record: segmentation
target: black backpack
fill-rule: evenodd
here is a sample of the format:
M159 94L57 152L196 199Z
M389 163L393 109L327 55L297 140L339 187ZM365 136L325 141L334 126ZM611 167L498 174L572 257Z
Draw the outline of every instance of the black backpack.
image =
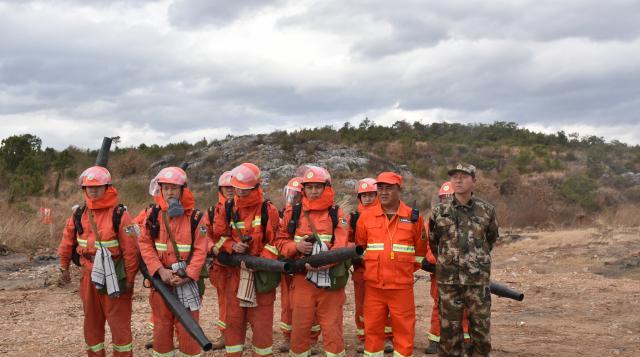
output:
M115 234L115 238L119 241L119 229L121 221L122 216L126 210L126 208L123 204L119 204L113 209L112 220L112 226ZM73 219L76 235L76 236L84 234L84 229L81 222L82 216L87 208L86 204L85 204L76 208L73 213ZM77 238L72 251L72 261L76 266L80 266L80 257L76 250L78 243Z
M149 230L151 238L155 240L158 238L160 230L160 223L158 217L160 210L159 205L155 204L150 204L149 206L150 212L147 218L147 227ZM198 209L194 209L191 215L190 221L191 231L191 248L187 261L189 263L193 255L193 246L195 239L195 232L202 218L202 212Z
M298 203L292 206L292 214L291 219L288 224L287 230L290 235L294 235L297 228L299 219L302 212L302 203ZM333 244L335 239L334 232L338 224L338 213L339 207L340 206L337 205L329 207L329 215L332 221L332 233L331 244Z
M269 200L264 200L261 207L261 225L263 240L266 235L266 230L269 218L268 208L271 201ZM234 204L234 200L230 200L225 202L225 210L227 222L227 226L229 226L233 218L234 223L237 222L238 216L233 212ZM213 206L209 210L211 211L210 216L211 220L213 216Z

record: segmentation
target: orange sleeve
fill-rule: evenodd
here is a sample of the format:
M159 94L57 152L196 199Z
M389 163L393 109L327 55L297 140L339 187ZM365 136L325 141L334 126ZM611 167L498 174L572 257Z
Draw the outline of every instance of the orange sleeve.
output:
M208 245L208 240L207 236L206 227L201 220L194 234L193 253L191 260L186 270L187 276L194 281L198 281L203 267L206 262L207 251Z
M295 241L291 238L293 237L288 233L288 225L292 215L292 210L290 206L285 210L282 222L276 234L275 239L275 245L280 254L287 258L295 258L298 254L298 252Z
M416 257L421 259L426 257L428 246L427 235L423 236L424 219L422 215L420 215L418 221L415 225L415 234L414 238L415 254ZM421 268L421 260L419 263L417 258L416 261L416 268L419 269Z
M366 230L364 222L366 218L366 214L363 213L358 220L356 224L355 240L356 244L362 246L365 250L367 247L367 230Z
M145 208L140 211L137 216L133 218L133 222L134 222L140 226L144 225L147 217L147 209Z
M138 247L136 241L137 235L135 229L135 224L126 210L123 214L119 229L119 242L125 265L125 269L128 282L133 283L138 270L139 259L138 254Z
M338 223L334 231L334 241L331 249L334 249L347 247L348 243L348 229L349 231L347 219L345 218L344 213L342 209L338 209Z
M154 245L155 244L146 225L141 227L141 235L138 241L138 245L141 256L148 269L150 275L153 276L163 266Z
M63 230L62 238L59 245L58 250L58 255L60 259L60 267L65 270L68 269L71 261L72 252L76 243L76 233L72 214L72 216L67 219L65 226Z

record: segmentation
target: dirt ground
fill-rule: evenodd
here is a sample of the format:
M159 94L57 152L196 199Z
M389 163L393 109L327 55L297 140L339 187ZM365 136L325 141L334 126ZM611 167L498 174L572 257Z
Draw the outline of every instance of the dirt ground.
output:
M640 228L611 230L601 229L509 234L493 252L493 279L525 292L525 300L520 302L499 298L493 300L492 328L493 356L640 356ZM0 263L0 354L16 356L84 356L81 303L77 293L78 270L73 283L62 287L57 286L57 269L53 256L41 253L32 258L3 251ZM415 288L418 318L416 330L416 356L420 356L427 343L426 335L432 303L428 290L429 279L427 273L417 272ZM133 331L136 355L149 355L143 345L152 336L145 324L150 311L145 290L138 282L134 299ZM213 323L217 315L214 290L209 286L201 321L207 335L212 339L218 335ZM353 298L349 298L345 307L344 330L348 356L356 356ZM277 328L280 305L276 305L274 328L275 347L283 340ZM205 356L222 356L223 352L208 352ZM353 297L351 283L346 294Z

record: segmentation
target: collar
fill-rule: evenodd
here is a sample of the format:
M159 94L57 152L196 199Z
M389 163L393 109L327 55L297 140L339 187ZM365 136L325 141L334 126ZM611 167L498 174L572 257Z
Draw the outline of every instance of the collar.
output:
M472 192L472 194L470 200L469 199L468 204L464 204L460 203L454 195L454 197L452 201L452 205L454 208L463 207L469 209L473 208L475 205L475 201L476 201L474 196Z
M401 217L411 217L411 214L412 208L407 205L401 200L397 211L396 214L397 215ZM373 210L375 215L377 216L381 216L385 215L384 209L383 211L380 201L374 206L367 208Z

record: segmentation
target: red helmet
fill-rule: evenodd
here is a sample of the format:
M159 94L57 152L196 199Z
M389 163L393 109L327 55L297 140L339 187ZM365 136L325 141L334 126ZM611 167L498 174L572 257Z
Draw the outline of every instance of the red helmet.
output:
M160 192L160 183L164 183L173 184L177 185L182 186L186 185L187 181L187 176L184 170L178 167L168 167L163 169L151 180L149 188L149 193L153 196L157 196Z
M455 193L454 192L451 182L447 181L449 182L444 182L439 191L439 196L451 195Z
M92 186L99 186L110 185L112 182L110 172L106 168L99 166L94 166L85 170L79 177L78 181L79 185L83 187Z
M231 171L225 171L219 178L218 183L218 187L231 187L231 180L232 178Z
M302 177L293 177L287 184L284 188L283 193L285 204L293 204L295 196L302 192Z
M357 194L359 194L369 192L377 192L377 189L376 180L372 178L365 178L359 181L358 180L357 190Z
M308 164L307 169L304 173L303 178L303 183L321 183L331 185L331 177L328 171L321 167L309 165Z
M234 168L231 172L232 177L231 181L231 185L235 188L244 189L252 189L258 186L261 182L261 172L259 168L255 165L251 163L244 163Z

